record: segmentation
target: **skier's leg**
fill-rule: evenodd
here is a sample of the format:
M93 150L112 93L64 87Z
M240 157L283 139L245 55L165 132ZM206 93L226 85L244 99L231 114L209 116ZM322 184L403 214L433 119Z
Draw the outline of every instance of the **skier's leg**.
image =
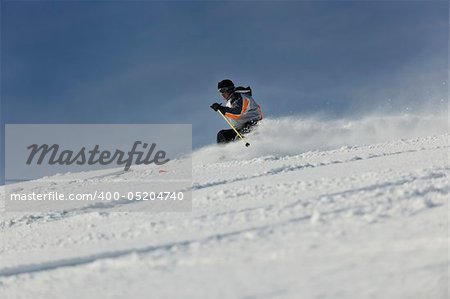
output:
M239 133L244 134L246 134L250 132L254 129L258 122L256 121L249 121L251 122L247 122L239 131Z
M222 130L218 132L217 137L217 143L226 143L230 142L234 140L236 136L236 133L231 129L227 130Z

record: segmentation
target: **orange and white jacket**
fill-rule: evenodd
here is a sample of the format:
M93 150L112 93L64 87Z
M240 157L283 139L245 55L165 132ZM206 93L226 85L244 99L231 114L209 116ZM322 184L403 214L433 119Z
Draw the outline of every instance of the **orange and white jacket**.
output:
M225 106L225 115L230 122L238 129L242 128L247 123L261 120L263 117L263 115L260 107L251 96L251 89L247 88L237 87L234 93L231 97L227 102Z

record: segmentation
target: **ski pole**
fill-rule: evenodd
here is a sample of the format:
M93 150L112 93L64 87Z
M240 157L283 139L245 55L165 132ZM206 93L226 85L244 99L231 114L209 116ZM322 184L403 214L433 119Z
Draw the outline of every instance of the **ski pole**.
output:
M219 113L225 120L230 126L237 134L240 138L241 140L245 142L244 138L235 128L231 123L220 110L217 110L218 113L219 111ZM250 146L250 143L246 142L245 145L246 147Z

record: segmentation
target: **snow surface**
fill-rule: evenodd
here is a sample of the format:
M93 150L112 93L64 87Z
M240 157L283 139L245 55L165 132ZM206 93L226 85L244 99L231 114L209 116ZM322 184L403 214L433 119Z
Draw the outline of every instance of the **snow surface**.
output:
M448 298L449 272L448 204L450 163L448 155L450 145L446 119L405 116L393 118L371 118L349 122L344 121L328 122L287 118L267 120L248 138L252 145L247 149L240 142L224 147L208 146L193 153L193 205L190 213L118 213L97 205L79 209L60 210L49 213L21 212L4 212L0 214L0 298L296 298ZM102 174L103 181L145 176L145 168L140 167L123 174L111 169ZM93 174L62 174L82 189ZM15 184L19 187L33 188L33 182Z

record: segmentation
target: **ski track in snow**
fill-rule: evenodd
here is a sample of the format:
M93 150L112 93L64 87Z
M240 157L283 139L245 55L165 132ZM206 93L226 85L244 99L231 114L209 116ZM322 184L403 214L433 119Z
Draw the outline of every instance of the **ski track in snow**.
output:
M124 279L105 291L105 297L124 291L126 281L131 285L129 291L139 298L141 289L154 292L156 298L331 298L348 298L348 294L358 294L356 298L411 298L411 294L425 294L427 298L445 298L448 239L446 233L449 221L441 216L448 214L448 196L450 192L448 149L449 134L359 146L346 146L332 150L308 152L284 156L264 156L241 160L216 161L212 163L193 160L193 213L161 213L153 214L108 212L114 205L91 204L80 208L49 213L2 213L0 224L0 235L4 241L0 247L0 295L4 298L23 298L46 293L46 286L57 293L47 293L46 298L57 298L59 293L75 299L67 290L92 280L99 282L93 274L104 275L104 280L117 278L121 271L132 277L151 276L155 282ZM93 179L100 181L143 176L140 169L134 172L112 171L87 178L70 179L73 174L67 174L69 183L82 185ZM79 292L88 297L104 288L91 284ZM365 275L367 259L379 270L378 274ZM62 293L42 283L50 279L59 281ZM311 273L303 273L290 266L301 260ZM240 277L239 271L252 276L242 283L233 282L232 276ZM316 285L325 282L329 276L334 281L326 291ZM174 291L154 286L175 283ZM382 249L387 243L397 247L393 252ZM191 285L198 287L180 292L175 290ZM263 269L266 263L271 265L273 273ZM354 289L342 281L354 280ZM418 260L409 260L411 254L418 256ZM414 285L418 279L429 283ZM234 147L230 147L229 157L234 155ZM271 275L276 275L276 281L270 280ZM358 252L357 247L368 247ZM374 233L367 237L366 230ZM389 267L401 261L396 267ZM388 281L392 287L385 287Z
M366 157L354 156L346 160L337 160L312 164L308 163L304 164L284 165L281 167L276 167L259 174L244 176L239 176L231 179L207 182L205 183L193 183L192 190L196 190L230 184L232 183L270 176L293 171L299 171L306 168L313 168L327 166L333 164L349 163L355 161L384 157L393 155L397 155L422 151L431 151L439 149L448 149L450 146L439 146L425 149L398 151L390 153L372 154L367 155ZM126 201L124 202L98 203L87 205L81 208L65 210L59 213L48 213L41 215L27 215L17 219L11 219L7 221L0 221L0 230L16 225L23 224L27 225L39 221L43 221L45 222L59 220L72 215L78 215L81 213L89 213L94 211L97 209L105 211L118 205L129 204L133 203L133 201ZM103 179L107 181L113 178L118 178L123 174L127 173L124 171L118 171L109 175L106 174L89 178L89 180L94 180ZM269 157L264 160L279 160ZM444 170L448 170L446 167Z

